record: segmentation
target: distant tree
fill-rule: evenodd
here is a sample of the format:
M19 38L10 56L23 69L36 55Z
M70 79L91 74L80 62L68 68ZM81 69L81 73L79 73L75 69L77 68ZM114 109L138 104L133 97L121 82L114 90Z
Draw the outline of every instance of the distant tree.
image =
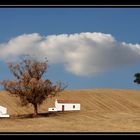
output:
M23 106L25 106L29 104L33 105L34 109L34 115L35 117L38 113L38 105L42 104L45 99L53 97L59 92L63 90L67 87L67 85L63 85L63 88L61 82L57 82L56 86L52 84L51 80L47 79L42 79L43 75L46 73L48 66L48 60L46 59L43 61L35 60L28 56L29 57L24 57L20 63L9 63L8 66L10 70L16 79L17 80L5 80L0 83L4 86L4 89L8 91L9 91L10 94L17 96L20 98L21 104Z
M140 73L137 73L134 75L135 77L134 83L140 84Z

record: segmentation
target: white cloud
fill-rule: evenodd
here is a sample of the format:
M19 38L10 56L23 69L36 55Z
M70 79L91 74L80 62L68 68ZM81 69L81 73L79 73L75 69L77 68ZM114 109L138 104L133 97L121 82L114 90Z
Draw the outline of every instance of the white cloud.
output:
M17 37L13 38L8 42L6 43L0 44L0 59L2 59L6 61L13 60L17 59L19 55L28 54L33 55L37 58L42 58L47 57L50 63L53 64L61 63L64 64L66 70L76 75L83 76L90 75L94 75L98 73L103 72L109 69L117 67L124 65L133 64L137 62L140 58L140 44L134 44L122 42L122 43L117 42L113 36L109 34L100 33L92 32L94 33L87 32L86 33L72 34L68 35L66 34L56 35L42 36L36 33L28 34L24 34Z

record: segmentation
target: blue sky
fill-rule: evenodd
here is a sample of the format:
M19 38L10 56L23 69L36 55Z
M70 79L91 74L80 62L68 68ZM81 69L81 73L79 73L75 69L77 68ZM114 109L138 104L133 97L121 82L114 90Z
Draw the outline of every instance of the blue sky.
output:
M56 36L58 42L60 41L58 37L63 34L72 35L78 34L78 41L84 42L80 40L83 36L87 36L87 34L80 34L89 32L88 37L94 36L98 38L100 33L102 37L107 37L110 43L106 42L110 45L112 38L116 38L113 41L113 45L116 47L124 47L122 41L126 43L125 47L136 48L136 46L139 51L140 37L140 8L0 8L0 56L0 80L9 79L9 80L13 78L7 67L5 59L4 53L8 52L6 55L6 59L11 52L10 51L15 49L14 46L9 43L8 45L2 45L15 38L24 34L28 35L29 34L35 38L40 38L45 40L43 37L54 35ZM99 57L95 62L96 57L92 56L97 53L93 48L88 59L84 53L84 57L81 56L83 53L79 46L80 54L79 54L77 50L74 54L80 55L79 58L86 58L84 64L83 64L81 60L76 61L77 57L68 57L73 59L70 60L78 62L72 65L69 59L64 63L62 59L58 63L54 61L58 58L56 56L50 56L52 63L50 63L47 75L54 83L59 80L65 83L69 83L68 89L102 88L129 89L140 89L140 85L134 84L133 82L135 73L140 71L140 59L138 51L136 52L131 52L130 50L124 49L117 51L115 58L113 57L115 53L114 50L105 51L106 53L101 53L100 54L101 50L98 51L102 58L107 58L101 55L110 55L105 62L106 65L104 71L104 65L101 61L98 66L96 72L94 72L94 64L98 63ZM64 35L64 44L66 44L65 48L71 47L70 39L68 43L66 41L68 37ZM78 66L80 62L81 71L79 68L79 71L73 68L77 63ZM86 74L88 70L90 74L84 75L84 70ZM93 72L89 71L92 65ZM127 51L129 53L127 57L122 57L127 55ZM112 61L107 61L110 59L115 59ZM129 64L128 60L133 61ZM87 38L84 43L88 44L87 43ZM5 50L6 47L11 49ZM33 46L30 50L34 50ZM64 49L67 53L68 55L67 49ZM86 69L82 67L86 65ZM86 48L91 48L91 45ZM58 50L60 48L57 48L56 55ZM67 70L68 67L72 70ZM98 34L91 34L95 32ZM61 48L63 52L64 47ZM91 54L93 50L95 53ZM135 54L139 56L134 57ZM107 36L108 33L111 37ZM97 43L95 39L94 43ZM17 47L20 47L19 43ZM63 55L61 55L61 56L63 60ZM119 61L125 61L122 63ZM115 45L120 44L119 46ZM108 53L112 53L111 55ZM56 57L56 59L52 58ZM123 56L122 51L124 54ZM92 59L94 62L93 64ZM62 36L61 39L62 42Z

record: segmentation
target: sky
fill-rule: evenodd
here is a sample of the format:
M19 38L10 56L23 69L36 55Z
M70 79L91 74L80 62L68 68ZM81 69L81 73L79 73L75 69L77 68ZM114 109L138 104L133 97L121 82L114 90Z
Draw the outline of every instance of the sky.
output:
M133 89L140 90L140 85L134 84L134 74L140 71L140 27L139 29L140 21L140 8L0 8L0 81L5 80L10 80L14 78L7 67L7 62L17 62L20 56L26 54L32 55L37 59L44 59L46 56L49 62L49 67L45 77L52 80L54 84L58 81L60 81L69 85L67 89L87 89L102 88L125 89Z

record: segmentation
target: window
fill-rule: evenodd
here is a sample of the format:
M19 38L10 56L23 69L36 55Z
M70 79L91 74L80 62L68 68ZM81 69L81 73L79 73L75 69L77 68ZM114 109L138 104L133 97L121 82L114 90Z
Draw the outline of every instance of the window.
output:
M75 105L73 105L73 110L75 107Z

